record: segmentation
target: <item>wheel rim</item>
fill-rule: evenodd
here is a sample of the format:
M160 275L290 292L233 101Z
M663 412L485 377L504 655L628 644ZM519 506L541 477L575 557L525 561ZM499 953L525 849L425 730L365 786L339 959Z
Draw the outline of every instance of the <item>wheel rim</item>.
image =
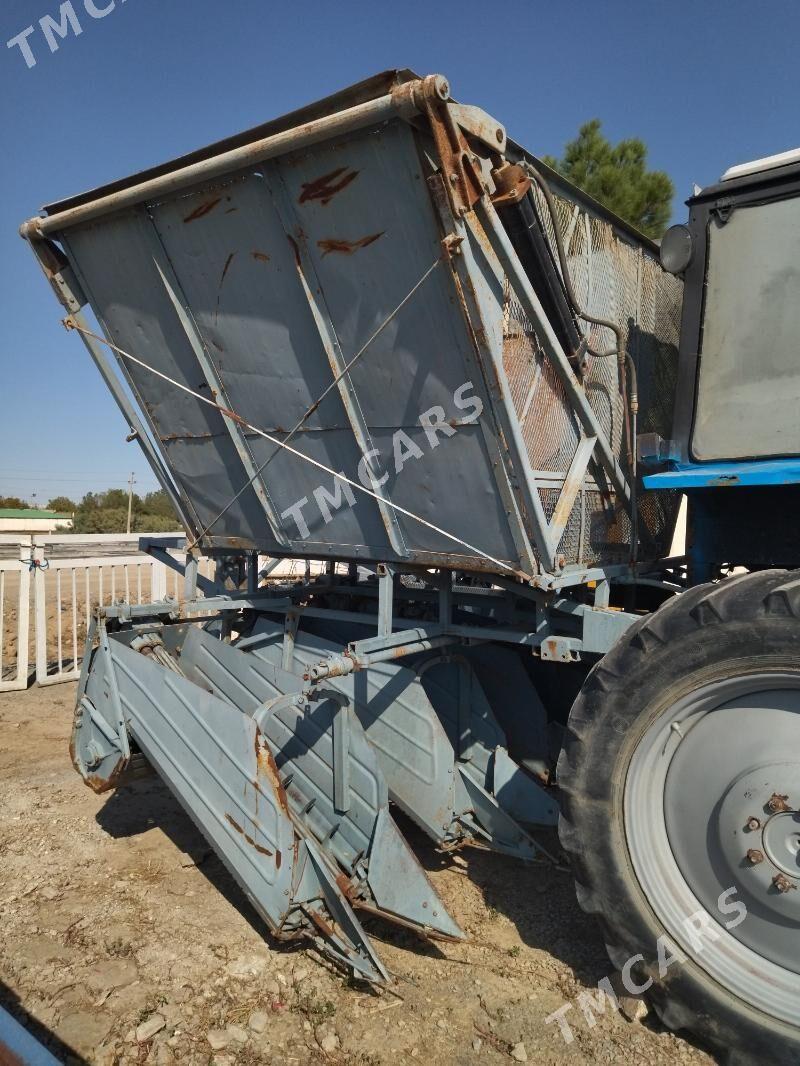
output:
M800 805L800 676L793 672L752 674L703 685L666 709L653 721L637 745L629 764L624 791L625 831L631 863L651 907L673 941L709 975L747 1003L789 1024L800 1025L800 813L791 809ZM739 913L720 910L720 896L734 887L721 906L741 902L747 910L745 919L735 924ZM703 910L710 920L705 930L686 920Z

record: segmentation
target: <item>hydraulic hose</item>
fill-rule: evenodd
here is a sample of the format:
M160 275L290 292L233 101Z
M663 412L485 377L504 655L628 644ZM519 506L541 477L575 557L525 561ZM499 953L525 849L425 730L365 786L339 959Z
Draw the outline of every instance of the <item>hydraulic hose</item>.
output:
M617 355L622 359L623 345L622 332L617 323L611 320L592 315L581 307L574 290L568 265L555 204L552 193L547 182L537 169L526 160L522 165L527 174L534 180L542 193L548 208L555 237L557 253L565 289L575 315L586 321L608 329L614 333L617 342L616 347L604 352L598 352L588 347L587 351L595 357L606 357Z

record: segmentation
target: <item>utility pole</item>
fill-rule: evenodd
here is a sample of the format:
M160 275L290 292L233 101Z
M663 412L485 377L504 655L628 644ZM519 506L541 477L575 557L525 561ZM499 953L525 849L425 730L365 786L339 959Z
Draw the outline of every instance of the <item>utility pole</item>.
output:
M131 530L132 504L133 487L135 483L135 475L132 471L128 483L129 490L128 495L127 524L127 533L130 534Z

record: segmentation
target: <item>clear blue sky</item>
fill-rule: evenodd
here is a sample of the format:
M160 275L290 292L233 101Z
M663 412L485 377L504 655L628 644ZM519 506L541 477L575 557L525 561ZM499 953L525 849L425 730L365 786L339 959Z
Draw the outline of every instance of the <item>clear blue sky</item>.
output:
M641 135L650 147L651 165L669 171L677 188L674 216L681 219L692 182L710 183L730 164L799 145L797 110L800 82L797 53L800 7L795 0L636 3L619 0L491 3L407 0L403 4L346 0L289 4L258 0L120 0L102 20L88 17L84 0L73 0L83 33L65 38L51 55L38 19L59 13L60 0L4 0L0 7L0 97L4 156L0 170L0 493L46 499L122 485L134 469L143 491L156 485L135 444L124 444L126 428L79 340L59 326L60 309L16 229L44 203L95 186L264 121L385 68L400 66L448 75L455 98L485 107L534 153L558 153L583 120L598 116L611 139ZM37 64L29 70L19 48L4 44L32 24L36 30L28 39ZM106 8L111 0L95 0L95 10Z

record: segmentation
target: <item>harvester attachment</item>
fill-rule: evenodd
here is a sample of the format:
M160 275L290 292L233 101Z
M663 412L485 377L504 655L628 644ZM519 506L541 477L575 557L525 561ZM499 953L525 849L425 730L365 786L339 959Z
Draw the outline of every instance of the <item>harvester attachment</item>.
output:
M76 714L72 751L76 769L99 792L117 785L130 757L130 737L166 782L278 938L312 937L320 948L364 979L384 982L389 976L359 922L356 911L387 918L433 938L456 939L462 936L389 814L386 782L375 751L343 694L325 687L303 694L301 678L225 643L201 629L184 626L154 627L151 632L108 634L103 625Z
M410 657L403 662L382 662L343 677L330 677L326 683L346 697L380 758L392 801L427 832L439 846L449 849L473 842L524 859L534 859L541 849L517 821L554 826L558 809L550 796L507 755L507 741L468 657L447 652ZM250 635L238 644L250 655L275 665L284 661L284 627L261 616ZM302 629L294 635L291 665L294 672L305 673L315 664L340 653L342 645Z

